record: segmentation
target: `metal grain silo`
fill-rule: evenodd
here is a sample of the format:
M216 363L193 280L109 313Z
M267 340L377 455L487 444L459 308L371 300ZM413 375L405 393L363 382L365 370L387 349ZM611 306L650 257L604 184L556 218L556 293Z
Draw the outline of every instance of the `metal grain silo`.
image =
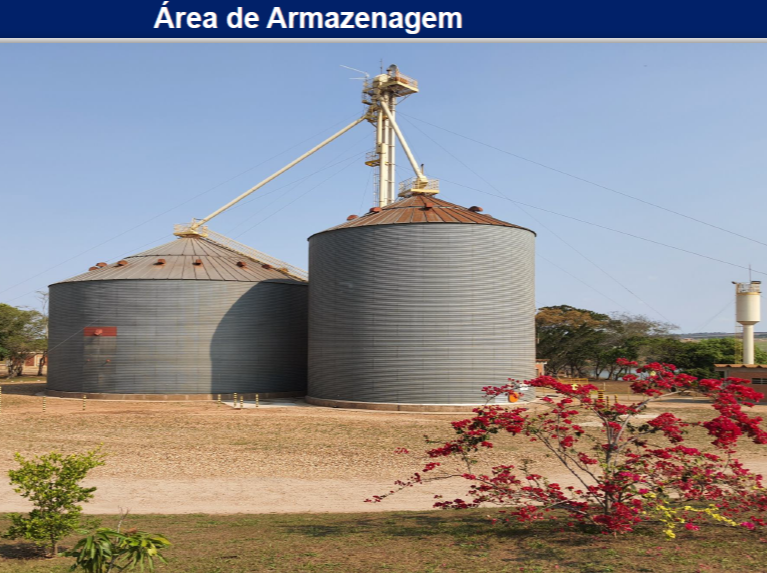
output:
M307 283L284 269L264 264L199 236L186 236L111 265L104 265L50 287L50 349L48 388L50 395L107 395L131 398L169 397L206 398L219 394L304 395L306 385Z
M392 409L437 409L441 406L483 403L483 386L506 384L508 378L528 380L535 376L534 232L481 214L479 207L469 209L421 194L416 194L310 237L309 338L309 373L307 399L312 404Z

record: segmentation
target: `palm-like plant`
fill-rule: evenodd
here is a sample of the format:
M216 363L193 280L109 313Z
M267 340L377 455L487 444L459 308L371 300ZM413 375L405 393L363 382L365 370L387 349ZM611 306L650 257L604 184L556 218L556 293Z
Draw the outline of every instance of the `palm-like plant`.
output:
M72 566L71 571L80 569L89 573L117 573L137 569L141 571L154 571L155 559L163 563L168 563L160 552L171 544L164 536L131 529L121 532L119 523L117 529L105 528L99 528L89 535L77 542L72 549L64 553L65 556L75 557L75 562Z

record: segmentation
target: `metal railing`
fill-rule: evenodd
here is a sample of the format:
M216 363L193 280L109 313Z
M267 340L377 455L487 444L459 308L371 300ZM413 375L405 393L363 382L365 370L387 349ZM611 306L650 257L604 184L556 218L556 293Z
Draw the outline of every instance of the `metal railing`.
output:
M428 190L439 191L439 180L435 179L419 180L419 177L412 177L399 183L399 191L402 192L413 190L414 191Z
M404 84L418 91L418 81L398 72L391 77L397 82Z
M204 236L205 239L215 244L242 255L255 261L262 264L267 264L276 270L302 281L308 282L308 272L285 262L270 256L257 250L218 233L208 230Z
M377 151L375 150L367 151L365 159L365 164L369 166L376 166L380 164L380 157Z
M762 286L758 283L737 283L737 293L759 293L761 292L760 288Z
M206 236L208 232L208 226L203 226L199 227L193 231L191 228L194 221L192 223L178 224L174 224L174 234L178 236L187 235L195 235Z

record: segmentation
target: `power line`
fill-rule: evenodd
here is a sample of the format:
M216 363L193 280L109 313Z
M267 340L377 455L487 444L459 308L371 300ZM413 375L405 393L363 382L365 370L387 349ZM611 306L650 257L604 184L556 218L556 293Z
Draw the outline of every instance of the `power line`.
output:
M342 172L354 163L350 163L324 180L308 190L303 194L257 223L239 235L234 238L236 238L249 231L271 217L284 209L302 197ZM124 254L105 260L110 261L118 260L135 253L141 249L165 239L175 236L171 234L165 234L165 235L142 245L134 248ZM345 159L335 163L330 166L323 168L323 170L328 168L357 158L362 153L358 153ZM28 295L36 291L29 292L18 296L7 301L10 302ZM62 343L71 338L71 336L66 339ZM311 175L318 173L320 170Z
M120 237L125 235L146 224L161 217L182 206L230 182L248 172L280 156L307 141L312 139L345 121L345 118L297 143L226 180L180 203L175 206L152 217L84 251L74 256L49 267L37 274L32 276L1 291L0 295L36 278L41 276L47 272L74 260ZM10 300L15 300L22 297L17 297ZM358 116L355 112L354 117Z
M647 242L686 253L734 267L748 270L748 266L741 265L706 255L644 237L596 223L560 213L540 207L532 205L503 196L490 193L484 190L441 178L441 180L462 187L480 192L491 196L496 197L521 205L589 225L606 230L624 235ZM767 275L767 272L757 270L752 268L752 272L763 275Z
M735 303L731 299L727 304L714 315L706 321L703 325L693 332L702 332L705 327L715 319L719 317L719 315Z
M245 205L259 198L273 193L281 189L297 184L314 175L328 168L334 166L329 164L329 162L334 160L341 156L360 142L368 138L370 135L363 135L363 137L357 140L351 145L347 147L336 155L336 156L326 162L325 166L309 174L284 185L265 193L259 192L240 202L236 205Z
M340 173L350 166L351 164L344 167L340 170L302 194L297 198L247 229L234 238L240 237L288 206L294 203L297 199L302 197L312 190L315 189ZM356 158L365 153L366 152L358 152L346 158L335 163L329 164L305 177L298 180L293 187L288 193L294 190L301 182L318 173L334 166ZM368 135L364 135L363 137L355 141L328 161L333 161L369 137ZM254 213L231 229L230 232L252 218L257 213ZM279 198L265 206L266 209L281 199Z
M286 194L291 192L303 182L315 175L321 172L331 168L350 159L359 157L363 152L358 152L351 156L334 163L328 163L323 167L303 177L263 194L260 193L256 196L240 203L238 206L242 206L250 203L259 197L265 197L285 188L292 187ZM258 212L252 214L229 229L226 234L233 233L235 229L239 227L254 217ZM345 149L330 161L334 160L360 142L362 140L358 140L352 145ZM272 205L279 200L279 198L265 206L265 208ZM365 138L369 137L366 134Z
M596 268L637 299L641 303L645 305L668 322L671 322L668 318L640 297L615 277L599 265L584 254L538 219L529 213L522 206L516 205L524 213L533 219L555 237ZM436 145L492 188L508 199L505 193L496 187L481 175L452 153L426 133L406 118L406 121L421 133L432 141Z
M165 233L163 236L142 245L138 247L134 248L122 255L106 259L104 260L108 262L121 259L125 257L135 253L137 250L156 243L167 238L173 237L173 235ZM33 290L23 294L7 300L8 303L12 302L18 299L29 295L37 291Z
M558 269L562 272L568 275L577 281L589 288L593 290L614 304L620 307L629 312L631 311L623 305L614 300L591 285L587 283L563 268L558 265L552 261L544 257L538 253L535 253L537 257L545 261Z
M276 211L256 223L245 231L234 237L237 238L248 232L254 228L302 198L310 192L319 187L350 167L355 163L350 161L347 165L334 173L327 178L297 197ZM359 154L351 157L346 160L355 159Z
M369 172L368 176L363 192L358 210L358 212L362 212L364 205L365 198L368 193L368 188L369 188L373 173L372 168Z
M767 247L766 243L708 222L640 198L618 190L595 182L534 160L522 156L451 130L405 113L398 110L398 113L421 122L476 143L490 148L516 158L577 180L645 204L704 225L759 244Z

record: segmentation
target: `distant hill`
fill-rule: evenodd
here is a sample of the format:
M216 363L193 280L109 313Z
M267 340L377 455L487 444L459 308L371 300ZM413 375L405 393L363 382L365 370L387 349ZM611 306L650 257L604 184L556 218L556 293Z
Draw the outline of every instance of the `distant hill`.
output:
M699 340L715 338L730 338L735 335L731 332L728 333L724 332L706 332L702 333L687 333L675 335L681 339L697 339ZM767 332L755 332L753 337L767 339Z

